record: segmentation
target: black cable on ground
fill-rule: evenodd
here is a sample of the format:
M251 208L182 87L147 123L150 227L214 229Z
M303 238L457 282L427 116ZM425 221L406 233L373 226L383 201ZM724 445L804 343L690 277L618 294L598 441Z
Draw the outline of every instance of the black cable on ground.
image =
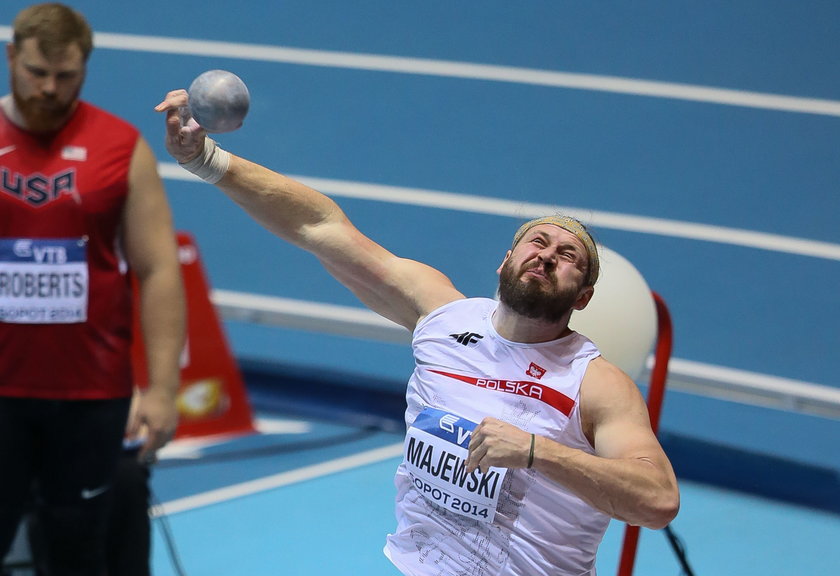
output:
M174 536L171 530L167 517L163 512L163 505L157 498L154 493L150 491L150 497L154 506L160 513L155 515L154 522L160 526L167 549L171 564L175 572L179 576L186 576L175 542Z
M674 552L677 557L685 576L695 576L693 571L689 564L687 559L686 550L682 541L673 531L670 524L663 529Z

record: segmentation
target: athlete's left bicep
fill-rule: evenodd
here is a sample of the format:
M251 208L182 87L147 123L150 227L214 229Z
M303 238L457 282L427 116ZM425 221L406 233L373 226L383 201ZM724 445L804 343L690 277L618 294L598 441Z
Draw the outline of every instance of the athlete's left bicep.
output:
M581 411L585 433L595 449L597 455L608 458L650 458L661 464L665 458L659 443L651 428L648 411L644 399L635 383L618 368L599 357L591 362L584 379L581 391Z
M174 234L172 214L166 197L162 181L157 171L157 162L151 149L144 139L139 138L133 154L129 174L129 189L124 214L124 234L123 241L125 253L131 267L140 279L156 270L166 269L178 271L177 250Z

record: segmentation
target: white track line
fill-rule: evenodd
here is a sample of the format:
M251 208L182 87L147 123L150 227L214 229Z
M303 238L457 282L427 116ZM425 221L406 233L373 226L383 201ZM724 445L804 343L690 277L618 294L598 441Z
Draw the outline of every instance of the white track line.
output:
M840 102L674 83L459 62L301 49L275 46L98 32L95 38L97 47L108 49L206 56L309 65L497 81L629 94L840 117ZM604 212L564 209L572 215L584 214L593 226L723 243L836 260L840 260L840 246L825 242L693 223ZM528 217L556 211L557 207L424 190L379 186L364 183L317 179L307 179L316 188L336 195L495 214ZM172 179L185 174L174 165L162 165L162 172ZM0 25L0 40L11 39L11 27Z
M431 190L290 175L294 178L324 193L332 196L462 211L474 213L507 216L523 220L556 212L562 212L579 218L597 229L610 229L719 243L840 261L840 245L816 240L682 221L640 216L570 207L524 202ZM162 163L158 167L163 178L175 180L201 181L174 163Z
M155 517L188 511L292 484L379 462L401 456L403 452L403 443L398 443L326 462L214 490L164 503L154 508L151 514Z
M788 96L685 84L608 76L461 62L293 48L279 46L220 42L118 34L99 33L95 36L98 46L122 50L150 51L286 63L302 65L364 70L535 85L672 99L800 113L840 116L840 101Z
M410 344L410 333L404 328L387 320L367 309L215 289L211 293L211 299L223 320L233 320L361 338L406 345ZM728 390L750 398L776 399L776 403L791 408L827 413L840 418L840 389L823 385L685 360L672 357L669 366L669 383L682 388L710 391L718 395Z
M826 410L831 410L835 416L840 415L840 387L829 386L747 371L675 358L669 362L669 372L682 378L704 383L707 390L712 383L727 392L760 395L781 399L795 410L798 404L806 404L810 406L818 406Z
M94 37L97 48L125 51L136 51L274 62L302 65L363 70L535 85L689 101L790 112L840 117L840 101L746 91L715 87L599 75L452 61L294 48L270 45L212 41L180 38L97 32ZM11 37L11 27L0 25L0 40L8 41Z

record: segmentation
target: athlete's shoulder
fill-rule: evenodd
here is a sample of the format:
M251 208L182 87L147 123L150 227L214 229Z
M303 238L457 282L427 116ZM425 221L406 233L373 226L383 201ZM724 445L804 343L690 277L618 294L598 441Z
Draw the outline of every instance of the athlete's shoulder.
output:
M494 300L487 298L468 298L462 297L450 301L440 306L421 318L416 327L414 332L416 336L432 325L439 327L455 323L461 323L468 320L472 322L484 322L492 313L496 305Z
M484 312L494 310L497 304L495 300L489 298L475 297L462 297L450 301L442 305L433 311L428 316L435 316L456 311L463 313Z
M80 100L78 104L77 115L78 120L87 128L91 130L102 130L107 129L109 137L115 132L119 132L136 137L139 133L139 129L126 119L110 111L86 101Z

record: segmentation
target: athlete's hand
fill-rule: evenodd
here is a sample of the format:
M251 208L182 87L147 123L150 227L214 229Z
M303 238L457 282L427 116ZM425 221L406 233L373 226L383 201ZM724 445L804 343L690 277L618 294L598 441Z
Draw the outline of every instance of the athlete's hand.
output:
M138 454L138 460L147 464L155 462L157 451L169 442L175 434L178 421L178 409L174 398L170 393L150 388L140 394L135 403L136 408L129 422L128 436L132 437L142 432L145 436L145 440Z
M165 143L167 151L180 163L185 163L197 157L204 149L206 133L190 115L188 103L189 98L186 90L180 89L169 92L163 101L155 107L155 112L166 112L166 132Z
M530 434L519 428L510 424L491 417L483 419L471 434L467 464L468 474L479 468L484 474L493 466L507 468L523 468L527 467L530 449Z

